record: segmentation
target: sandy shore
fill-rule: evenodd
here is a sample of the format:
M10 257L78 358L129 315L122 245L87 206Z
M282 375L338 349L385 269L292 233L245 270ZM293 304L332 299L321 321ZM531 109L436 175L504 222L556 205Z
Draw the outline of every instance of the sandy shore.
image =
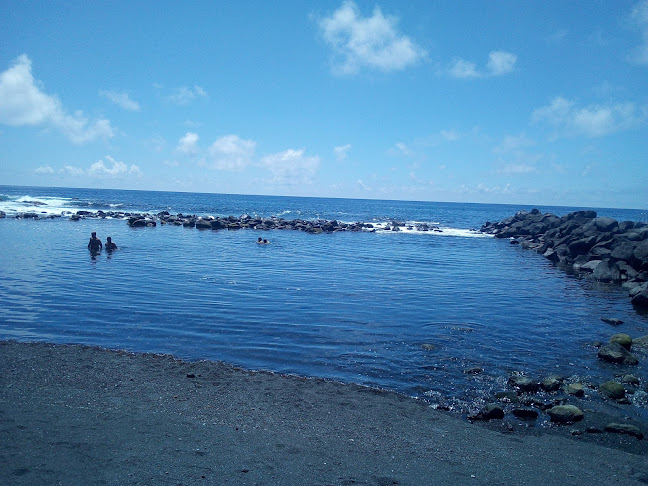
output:
M165 356L109 351L91 347L0 342L0 485L122 485L131 484L154 485L382 485L541 484L545 485L648 484L648 459L645 454L608 447L565 434L493 430L435 410L420 401L392 393L316 379L308 379L241 370L220 363L208 362L188 363Z

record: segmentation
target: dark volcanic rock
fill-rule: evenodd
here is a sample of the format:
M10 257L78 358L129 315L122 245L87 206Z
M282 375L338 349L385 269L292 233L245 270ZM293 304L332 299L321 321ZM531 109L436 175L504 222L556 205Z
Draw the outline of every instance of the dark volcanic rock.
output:
M637 307L644 308L648 308L648 290L644 290L634 295L634 296L631 301L632 305Z
M508 382L510 386L514 387L524 392L533 392L539 390L540 384L537 380L534 380L526 376L519 373L513 373L509 378Z
M580 409L573 405L559 405L546 410L546 412L550 417L552 422L558 423L565 424L576 422L582 420L584 417L584 413Z
M476 414L468 417L469 420L485 420L502 419L505 414L503 408L496 404L488 404L483 408Z
M520 211L513 216L498 222L486 222L480 230L499 238L509 238L513 244L518 243L525 249L533 249L563 269L578 272L578 276L591 277L599 281L609 283L624 283L636 307L648 307L648 279L648 224L625 221L620 223L610 217L598 217L594 211L576 211L561 217L549 214L542 214L537 209L530 212ZM645 290L647 293L637 296Z
M605 432L624 434L632 436L640 440L643 439L644 435L642 431L637 427L629 424L611 423L605 426Z
M594 270L593 275L595 279L604 282L616 282L620 281L621 277L621 273L620 269L617 264L609 260L603 260Z
M613 343L599 348L598 354L598 358L605 361L613 363L629 365L634 365L638 364L638 359L626 349L618 343Z

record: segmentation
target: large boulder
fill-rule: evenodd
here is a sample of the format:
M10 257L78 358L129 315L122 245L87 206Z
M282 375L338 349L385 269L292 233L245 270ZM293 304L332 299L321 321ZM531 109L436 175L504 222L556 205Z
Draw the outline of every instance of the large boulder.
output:
M648 308L648 290L644 290L640 292L633 296L631 302L633 306L641 308Z
M468 417L469 420L487 420L500 419L504 418L505 414L503 408L496 404L488 404L483 408L476 414Z
M643 270L648 270L648 239L638 244L637 245L634 250L633 255L636 264L635 268Z
M625 349L630 350L632 345L633 340L630 335L623 333L619 333L610 337L609 343L617 343L624 347Z
M612 232L618 229L618 221L612 218L606 217L597 217L592 222L596 227L599 231L606 232Z
M629 241L620 241L617 245L613 246L611 254L611 258L615 260L622 260L628 262L632 260L635 248L635 244Z
M638 359L619 343L614 342L612 343L601 347L598 351L597 357L602 360L612 363L628 365L638 365Z
M607 432L624 434L632 436L639 440L643 439L644 435L642 431L637 427L633 425L629 424L614 423L606 424L605 431Z
M602 260L600 264L596 266L593 272L594 279L604 282L619 282L621 279L621 272L619 266L615 263L609 260Z
M582 420L584 417L584 413L577 407L573 405L559 405L551 408L546 411L550 417L552 422L563 424L573 423Z
M614 381L608 381L599 385L598 389L601 394L606 397L613 400L619 400L625 398L625 389L622 384Z

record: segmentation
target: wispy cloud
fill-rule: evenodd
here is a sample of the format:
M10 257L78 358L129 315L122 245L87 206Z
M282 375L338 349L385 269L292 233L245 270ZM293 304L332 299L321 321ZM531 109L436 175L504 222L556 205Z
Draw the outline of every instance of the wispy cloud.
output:
M207 97L207 92L201 87L197 85L191 87L181 87L175 90L175 92L165 98L169 102L181 106L186 105L198 98Z
M60 174L78 177L85 176L100 179L111 179L122 178L128 176L134 176L139 177L143 175L139 167L134 164L128 165L124 162L115 160L112 156L105 156L106 162L102 159L99 160L86 169L81 167L67 165L57 171Z
M108 90L99 91L100 96L104 97L111 101L122 108L128 111L140 111L140 105L135 101L130 98L128 93L123 92L119 92Z
M639 30L641 37L641 44L635 48L630 57L630 60L638 64L644 65L648 65L648 0L642 0L635 5L631 14L631 24Z
M376 69L384 71L395 71L404 69L415 64L426 57L426 51L415 43L407 36L397 32L397 18L383 15L379 7L375 8L371 17L362 17L357 5L351 1L346 1L330 16L322 19L319 24L324 40L333 49L333 69L336 74L350 75L356 73L364 68Z
M496 170L497 174L510 175L520 175L534 173L538 172L537 165L545 156L540 153L529 153L528 148L535 145L535 141L524 134L518 135L508 135L497 145L493 148L493 152L498 156L497 162L498 166Z
M635 127L643 122L646 117L645 111L640 110L631 102L618 102L606 104L595 104L583 107L578 107L575 102L562 97L556 97L546 106L537 109L533 112L532 120L546 122L553 126L559 131L555 136L569 136L582 135L590 137L601 137L612 133L629 129Z
M75 144L81 144L102 138L106 139L114 136L114 131L108 119L88 120L81 111L76 111L72 114L67 112L58 98L47 94L41 90L42 83L35 80L32 74L32 63L28 56L24 54L17 58L13 66L0 74L0 123L15 126L40 126L56 128Z
M36 174L54 174L55 171L54 170L51 166L41 166L34 170L35 175Z
M312 183L313 178L320 164L320 159L316 156L304 156L304 149L289 149L282 152L263 157L260 165L270 171L273 177L270 183L275 184L293 186Z
M338 161L341 161L346 159L348 155L348 151L352 148L351 144L346 144L342 146L337 146L333 149L335 156Z
M219 170L239 171L243 169L251 163L253 158L256 145L256 141L243 139L236 135L230 134L219 138L209 147L208 151L212 167Z
M478 69L477 65L473 62L458 58L454 60L448 71L451 77L465 79L492 77L505 75L513 71L517 60L517 55L503 51L491 51L485 69L483 70Z

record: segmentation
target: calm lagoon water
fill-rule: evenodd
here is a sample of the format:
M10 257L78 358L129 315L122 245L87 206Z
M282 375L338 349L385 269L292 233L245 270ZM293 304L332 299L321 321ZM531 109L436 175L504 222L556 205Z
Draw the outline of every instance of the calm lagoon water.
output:
M611 376L614 370L597 361L593 341L605 341L616 331L636 336L648 334L648 316L637 314L622 289L581 280L560 271L541 256L499 240L469 232L486 221L502 219L528 207L514 206L225 195L14 187L0 186L0 208L10 216L0 221L0 339L92 344L110 348L172 354L189 360L220 360L247 368L320 377L387 388L415 396L444 396L456 400L458 407L503 385L509 372L517 370L539 375L557 372L595 382ZM23 209L52 214L77 210L162 211L189 214L282 216L287 219L334 219L351 222L412 221L438 223L444 232L400 232L310 234L294 231L205 231L161 224L155 228L129 228L124 220L14 219L11 215ZM103 240L111 235L120 250L91 257L85 245L92 230ZM643 220L642 211L598 209L599 214L626 220ZM599 320L605 316L623 319L626 323L615 329ZM482 367L485 373L475 376L463 373L469 367ZM562 215L576 208L538 208ZM258 235L270 239L271 245L256 245ZM635 372L646 376L646 358ZM434 344L434 350L422 349L421 344Z

